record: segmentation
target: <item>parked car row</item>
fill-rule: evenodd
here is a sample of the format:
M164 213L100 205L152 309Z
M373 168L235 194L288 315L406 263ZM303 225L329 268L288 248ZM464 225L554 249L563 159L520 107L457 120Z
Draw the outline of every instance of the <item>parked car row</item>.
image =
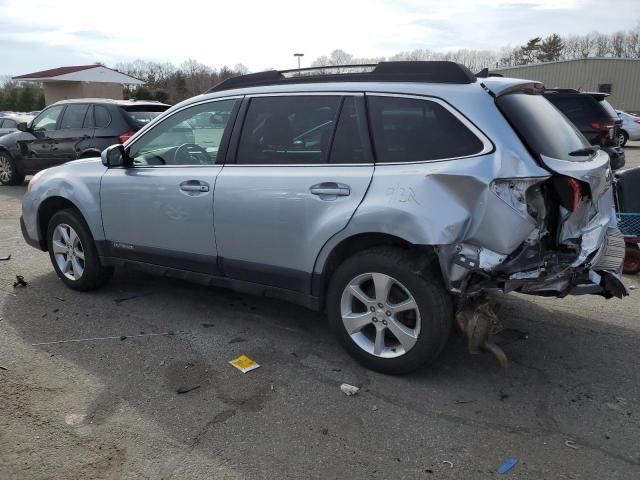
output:
M22 184L26 175L34 174L44 169L80 158L97 157L107 147L115 143L124 143L136 132L170 107L160 102L98 99L62 100L45 108L34 118L22 117L21 122L17 122L12 132L0 137L0 183L11 185Z
M435 359L444 347L455 319L473 351L489 350L505 365L505 355L488 337L499 325L485 293L491 289L537 295L597 294L609 298L628 294L620 278L625 244L616 225L610 159L615 121L596 96L545 90L535 81L476 76L464 67L451 62L381 62L370 72L301 76L272 71L230 78L207 93L173 106L128 139L138 111L150 113L147 120L166 106L154 104L64 102L44 110L24 132L12 135L6 151L12 163L8 184L44 166L39 149L63 148L68 123L88 128L85 150L72 141L64 149L72 156L98 152L103 113L109 111L110 145L99 158L74 161L35 174L23 199L21 225L26 242L48 253L58 277L71 289L88 290L103 286L118 265L295 302L326 313L339 340L354 357L367 367L389 373L404 373ZM548 99L568 108L565 117ZM582 109L593 113L582 126ZM211 121L217 128L199 128ZM568 120L574 113L578 128ZM588 139L577 128L590 131Z

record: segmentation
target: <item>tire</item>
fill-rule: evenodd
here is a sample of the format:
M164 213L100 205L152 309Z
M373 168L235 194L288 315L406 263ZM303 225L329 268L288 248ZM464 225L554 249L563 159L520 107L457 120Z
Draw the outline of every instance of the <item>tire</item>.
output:
M16 162L8 152L0 151L0 183L13 186L16 185L20 185L24 182L25 176L20 170Z
M352 357L367 368L388 374L406 374L435 359L443 349L450 334L453 322L453 310L451 298L443 285L439 269L429 256L419 256L401 248L391 247L376 247L357 254L349 258L336 270L331 279L327 293L327 311L329 322L339 341ZM391 286L387 293L375 296L375 289L386 284ZM398 307L402 304L415 306L402 311ZM359 286L359 292L354 296L351 285ZM346 330L349 323L351 334ZM357 296L368 301L357 300ZM343 314L348 317L344 321Z
M640 247L636 244L627 243L625 250L625 256L623 266L623 273L630 275L638 274L640 271Z
M101 265L92 235L81 214L76 209L66 209L55 213L49 222L47 232L47 245L51 261L58 276L68 287L75 290L84 291L92 290L100 287L108 281L114 270Z
M624 130L620 130L618 137L617 142L620 147L624 147L628 141L629 139L628 133Z

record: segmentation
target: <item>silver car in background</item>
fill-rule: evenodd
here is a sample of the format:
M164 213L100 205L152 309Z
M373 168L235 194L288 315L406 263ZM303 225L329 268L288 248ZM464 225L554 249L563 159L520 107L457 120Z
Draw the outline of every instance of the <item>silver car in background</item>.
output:
M618 115L623 122L618 130L618 139L617 141L620 146L624 146L629 140L634 141L640 140L640 117L623 111L617 111Z
M488 289L551 296L586 294L621 297L627 293L619 278L625 243L616 227L609 156L590 144L561 113L540 94L544 85L526 80L477 77L462 66L451 62L386 62L350 73L269 71L232 78L203 94L173 107L123 145L110 146L99 159L78 160L39 173L31 181L23 202L21 225L27 242L49 253L56 273L68 287L86 291L103 285L118 264L161 274L291 301L325 312L341 344L366 367L393 374L409 372L439 355L455 321L468 338L471 352L490 351L505 366L506 356L488 337L501 327L487 296ZM175 131L198 124L189 143L176 143Z
M4 135L18 131L17 125L20 123L27 123L31 121L35 116L28 114L10 114L0 114L0 137Z

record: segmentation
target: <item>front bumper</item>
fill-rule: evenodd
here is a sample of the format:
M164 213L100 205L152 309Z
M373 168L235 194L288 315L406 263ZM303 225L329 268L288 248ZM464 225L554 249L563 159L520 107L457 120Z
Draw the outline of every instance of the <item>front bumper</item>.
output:
M21 215L20 220L20 225L22 234L25 242L31 246L40 250L43 250L42 246L39 239L31 237L28 231L23 217Z

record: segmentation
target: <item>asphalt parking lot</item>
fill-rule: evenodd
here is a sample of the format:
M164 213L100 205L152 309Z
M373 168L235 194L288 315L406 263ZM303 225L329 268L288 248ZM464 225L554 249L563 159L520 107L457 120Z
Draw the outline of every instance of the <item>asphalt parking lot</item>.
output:
M321 315L281 302L120 271L106 288L89 294L67 290L54 274L47 255L26 246L19 231L20 199L27 187L0 187L0 257L11 254L11 260L0 262L0 469L1 479L152 479L413 478L623 479L640 478L640 292L634 288L624 300L581 297L550 299L512 295L499 297L505 324L528 334L514 337L503 347L513 365L502 371L490 356L469 356L461 338L454 335L436 364L405 377L388 377L361 368L338 346ZM242 353L259 362L260 368L244 375L227 363ZM640 165L640 142L633 142L627 150L627 165ZM496 471L508 457L518 458L518 464L504 476ZM347 397L339 389L342 382L362 387L357 396ZM13 289L16 274L24 277L29 286ZM640 277L624 277L626 286L640 286ZM76 339L96 340L45 344Z

